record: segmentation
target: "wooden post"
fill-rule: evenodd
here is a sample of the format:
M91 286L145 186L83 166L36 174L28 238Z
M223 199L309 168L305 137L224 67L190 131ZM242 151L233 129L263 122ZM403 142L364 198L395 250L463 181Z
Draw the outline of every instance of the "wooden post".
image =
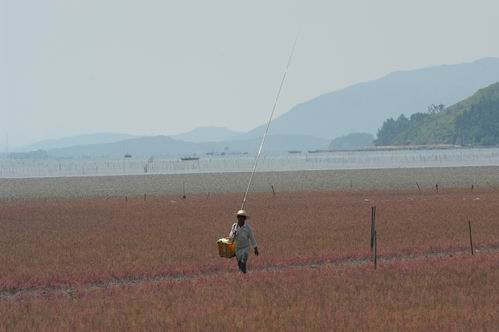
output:
M438 184L435 185L436 191L436 193L439 193L439 188Z
M374 207L375 206L371 207L371 244L369 248L369 253L372 259L373 254L374 240Z
M375 229L374 234L374 267L376 270L377 266L377 233Z
M376 211L376 207L372 207L371 210L371 228L370 247L370 254L372 258L374 245L375 229L375 221Z
M182 199L186 199L185 184L185 182L183 182L183 194Z
M273 185L271 185L272 192L274 197L276 196L276 193Z
M472 231L471 222L468 217L469 233L470 244L471 254L474 255L473 244L472 235Z
M421 189L417 181L416 183L419 193L421 193Z

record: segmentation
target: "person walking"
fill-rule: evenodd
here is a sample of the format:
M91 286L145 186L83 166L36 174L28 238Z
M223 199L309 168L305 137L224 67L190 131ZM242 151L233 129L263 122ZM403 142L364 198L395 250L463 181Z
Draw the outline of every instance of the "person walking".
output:
M243 273L247 273L247 263L249 255L250 243L253 248L255 256L259 255L257 244L253 231L249 224L246 223L246 221L249 217L245 210L239 210L236 214L237 222L232 225L229 237L230 240L235 241L236 245L236 257L238 265L239 270Z

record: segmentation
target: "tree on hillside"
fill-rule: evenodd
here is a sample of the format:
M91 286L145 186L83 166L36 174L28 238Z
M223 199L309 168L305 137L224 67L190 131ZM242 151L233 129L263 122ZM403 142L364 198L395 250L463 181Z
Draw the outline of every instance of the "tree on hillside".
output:
M398 119L397 121L392 118L389 118L384 122L382 126L378 131L377 135L377 139L375 141L375 145L391 145L398 133Z
M424 123L427 119L431 117L431 113L415 113L409 118L402 114L395 120L391 118L385 121L377 134L377 138L375 142L376 145L405 145L414 143L413 141L417 139L417 128Z
M471 109L459 115L456 119L456 142L463 145L494 145L499 144L499 106L496 102L485 99L479 102L478 104L472 105Z
M376 145L399 145L422 144L428 144L428 137L421 137L420 128L431 121L435 120L434 130L436 131L440 130L436 119L437 115L445 110L445 104L433 104L428 106L426 114L421 112L412 114L409 118L402 114L395 120L391 118L385 121L377 134Z
M427 111L428 109L428 113L433 114L439 113L443 111L445 109L445 105L444 104L440 104L436 105L437 104L433 104L429 106L428 105Z

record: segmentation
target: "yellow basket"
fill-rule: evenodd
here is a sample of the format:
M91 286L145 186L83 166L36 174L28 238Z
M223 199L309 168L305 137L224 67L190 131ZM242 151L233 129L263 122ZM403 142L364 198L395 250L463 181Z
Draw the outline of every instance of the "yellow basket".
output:
M218 249L220 257L229 258L231 258L235 256L235 243L226 238L222 238L217 241Z

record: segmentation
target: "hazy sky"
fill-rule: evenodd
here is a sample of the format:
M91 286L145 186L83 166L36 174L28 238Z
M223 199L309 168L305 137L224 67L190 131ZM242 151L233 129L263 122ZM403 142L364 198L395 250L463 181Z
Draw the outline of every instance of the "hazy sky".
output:
M392 71L413 69L431 65L472 61L482 57L499 56L499 0L353 0L335 1L253 0L249 1L231 0L0 0L0 146L5 146L7 131L11 146L26 144L40 139L99 132L122 132L147 135L180 133L198 126L224 126L238 130L248 130L266 121L295 36L301 26L301 35L278 111L281 115L294 105L316 96L362 81L378 78Z

